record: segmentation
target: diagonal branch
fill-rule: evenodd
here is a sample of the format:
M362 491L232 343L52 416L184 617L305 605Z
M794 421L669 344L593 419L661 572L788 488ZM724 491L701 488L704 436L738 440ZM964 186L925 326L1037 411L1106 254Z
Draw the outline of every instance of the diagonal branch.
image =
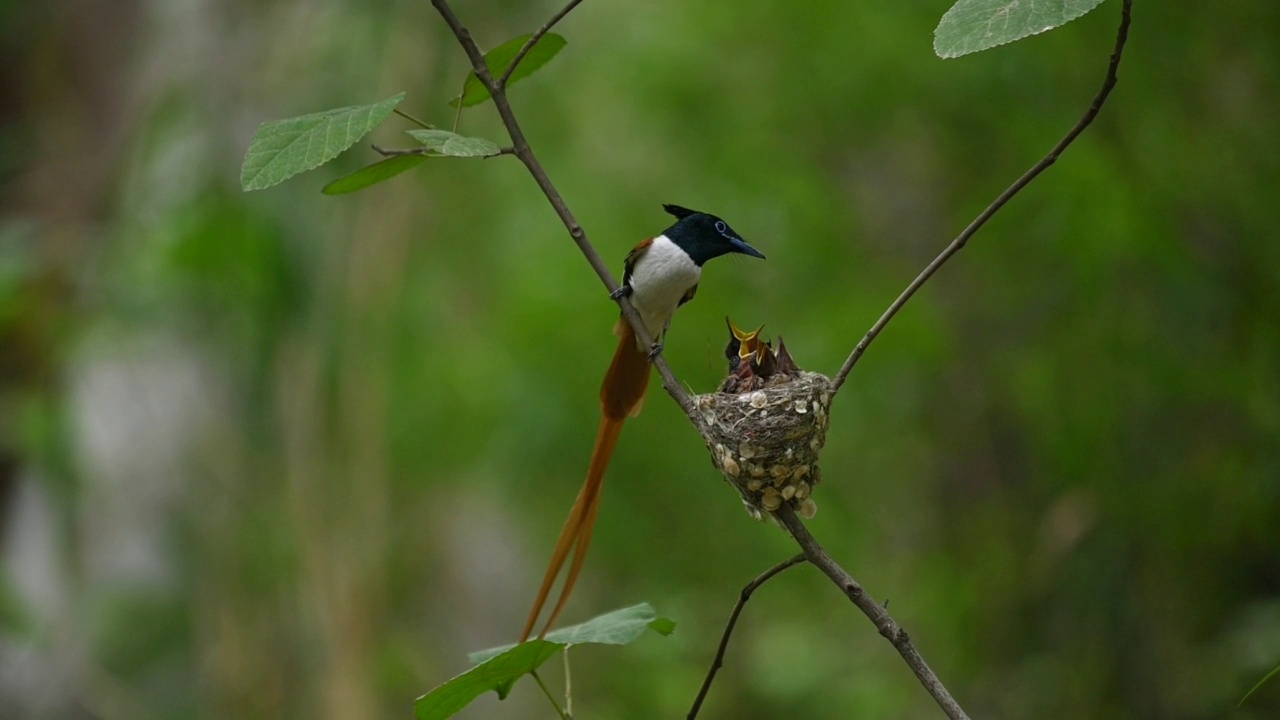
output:
M941 266L966 245L969 239L998 211L1015 195L1055 162L1064 150L1093 122L1117 82L1117 73L1127 38L1131 15L1132 0L1123 0L1122 16L1110 61L1102 86L1083 115L1064 137L1041 159L1004 191L965 228L906 288L882 315L858 343L833 380L832 395L836 393L862 355L889 322L924 283L928 281Z
M522 161L568 231L577 246L610 293L618 290L618 284L535 156L525 137L508 100L505 90L493 76L484 60L483 55L468 31L445 0L430 0L452 31L468 57L477 76L489 91L500 116L511 138L514 155ZM697 414L692 398L676 378L660 354L652 360L662 378L664 388L673 397L691 420L696 422ZM622 313L635 330L641 344L652 346L653 339L636 311L627 298L623 297L618 300ZM561 11L561 18L577 3L571 2L567 8Z
M578 5L583 0L570 0L567 5L555 14L525 42L497 81L497 85L505 90L508 82L512 74L524 58L549 30Z
M859 609L870 619L884 637L890 641L925 688L951 720L968 720L968 716L941 682L915 647L905 630L892 618L885 607L870 597L862 586L831 558L811 534L787 502L783 504L773 513L790 532L802 549L804 557L829 577Z
M687 716L687 720L695 720L702 704L718 671L722 667L729 640L741 612L755 590L775 576L795 565L806 561L805 554L799 554L775 565L754 579L743 588L724 629L717 651L707 675L695 699Z

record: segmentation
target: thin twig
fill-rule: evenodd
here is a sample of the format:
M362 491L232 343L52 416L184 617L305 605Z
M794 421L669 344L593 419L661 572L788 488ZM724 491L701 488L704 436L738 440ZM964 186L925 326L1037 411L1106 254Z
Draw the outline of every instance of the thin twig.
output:
M833 380L832 393L836 393L869 345L920 287L948 260L966 245L969 239L998 211L1013 197L1041 173L1056 162L1059 156L1094 120L1117 82L1117 72L1127 38L1130 21L1132 0L1123 0L1122 16L1114 48L1103 84L1084 114L1071 129L1051 150L1048 154L1028 170L1003 192L966 227L906 288L888 308L858 343Z
M583 0L570 0L567 5L555 14L525 42L497 81L498 86L505 89L512 74L523 59L550 29L578 5Z
M425 129L435 129L433 126L397 108L392 110L396 114Z
M570 715L566 710L562 709L541 678L536 670L530 673L558 714L562 720L572 720Z
M867 594L863 587L832 559L813 537L788 504L784 502L774 514L790 532L802 549L804 557L830 578L844 593L874 624L882 636L890 641L925 688L951 720L967 720L968 716L951 695L914 646L905 630L891 617L886 608Z
M430 0L452 31L471 62L474 72L490 93L500 116L512 140L513 152L525 165L588 262L611 294L619 288L617 282L538 161L525 138L505 93L489 70L481 52L468 31L445 0ZM676 378L660 354L652 361L663 380L663 387L681 407L689 418L696 423L698 416L693 400ZM617 300L623 314L635 330L639 342L644 346L652 346L653 340L639 315L626 297Z
M729 640L741 612L755 590L776 575L806 560L805 554L799 554L775 565L754 579L743 588L735 604L722 635L717 651L707 675L695 699L687 716L688 720L695 719L717 673L722 666Z
M451 156L440 153L430 148L424 147L400 149L386 148L374 144L370 147L377 153L385 157L392 157L404 155L423 155L433 157L451 157ZM478 156L484 159L515 154L513 147L501 147L498 151L484 155Z
M373 143L371 147L375 152L385 157L393 157L405 155L429 155L434 154L430 149L425 147L401 149L387 148L383 148Z
M566 714L571 720L573 712L572 695L571 668L569 656L572 645L567 645L562 653L565 678L565 710Z
M457 105L455 115L451 129L451 132L457 133L460 122L461 115L463 110L466 90L466 82L464 81L463 87L456 99Z

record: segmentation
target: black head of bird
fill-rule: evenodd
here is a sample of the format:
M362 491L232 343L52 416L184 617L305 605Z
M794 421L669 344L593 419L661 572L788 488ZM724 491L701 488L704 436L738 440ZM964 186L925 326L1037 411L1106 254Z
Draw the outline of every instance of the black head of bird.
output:
M669 204L664 204L664 210L677 218L677 222L662 233L669 239L684 250L697 265L701 266L708 260L731 253L738 253L764 259L764 255L746 242L722 219L714 215Z

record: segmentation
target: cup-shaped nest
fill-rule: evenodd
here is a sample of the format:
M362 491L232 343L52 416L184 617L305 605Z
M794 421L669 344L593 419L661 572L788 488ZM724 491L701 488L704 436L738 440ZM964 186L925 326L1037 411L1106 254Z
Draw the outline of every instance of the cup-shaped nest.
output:
M800 517L811 518L817 510L811 493L821 478L818 460L828 430L831 393L830 380L822 374L798 370L789 380L740 393L719 392L696 396L696 406L705 422L701 429L715 465L727 481L738 490L749 514L762 520L785 503L790 503Z

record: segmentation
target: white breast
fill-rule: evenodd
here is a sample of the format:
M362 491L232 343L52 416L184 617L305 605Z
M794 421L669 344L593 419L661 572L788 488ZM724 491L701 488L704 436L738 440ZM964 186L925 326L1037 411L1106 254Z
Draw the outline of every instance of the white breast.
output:
M686 253L664 235L657 236L633 267L630 282L633 291L630 300L641 316L655 342L668 326L682 298L688 290L699 282L701 270Z

